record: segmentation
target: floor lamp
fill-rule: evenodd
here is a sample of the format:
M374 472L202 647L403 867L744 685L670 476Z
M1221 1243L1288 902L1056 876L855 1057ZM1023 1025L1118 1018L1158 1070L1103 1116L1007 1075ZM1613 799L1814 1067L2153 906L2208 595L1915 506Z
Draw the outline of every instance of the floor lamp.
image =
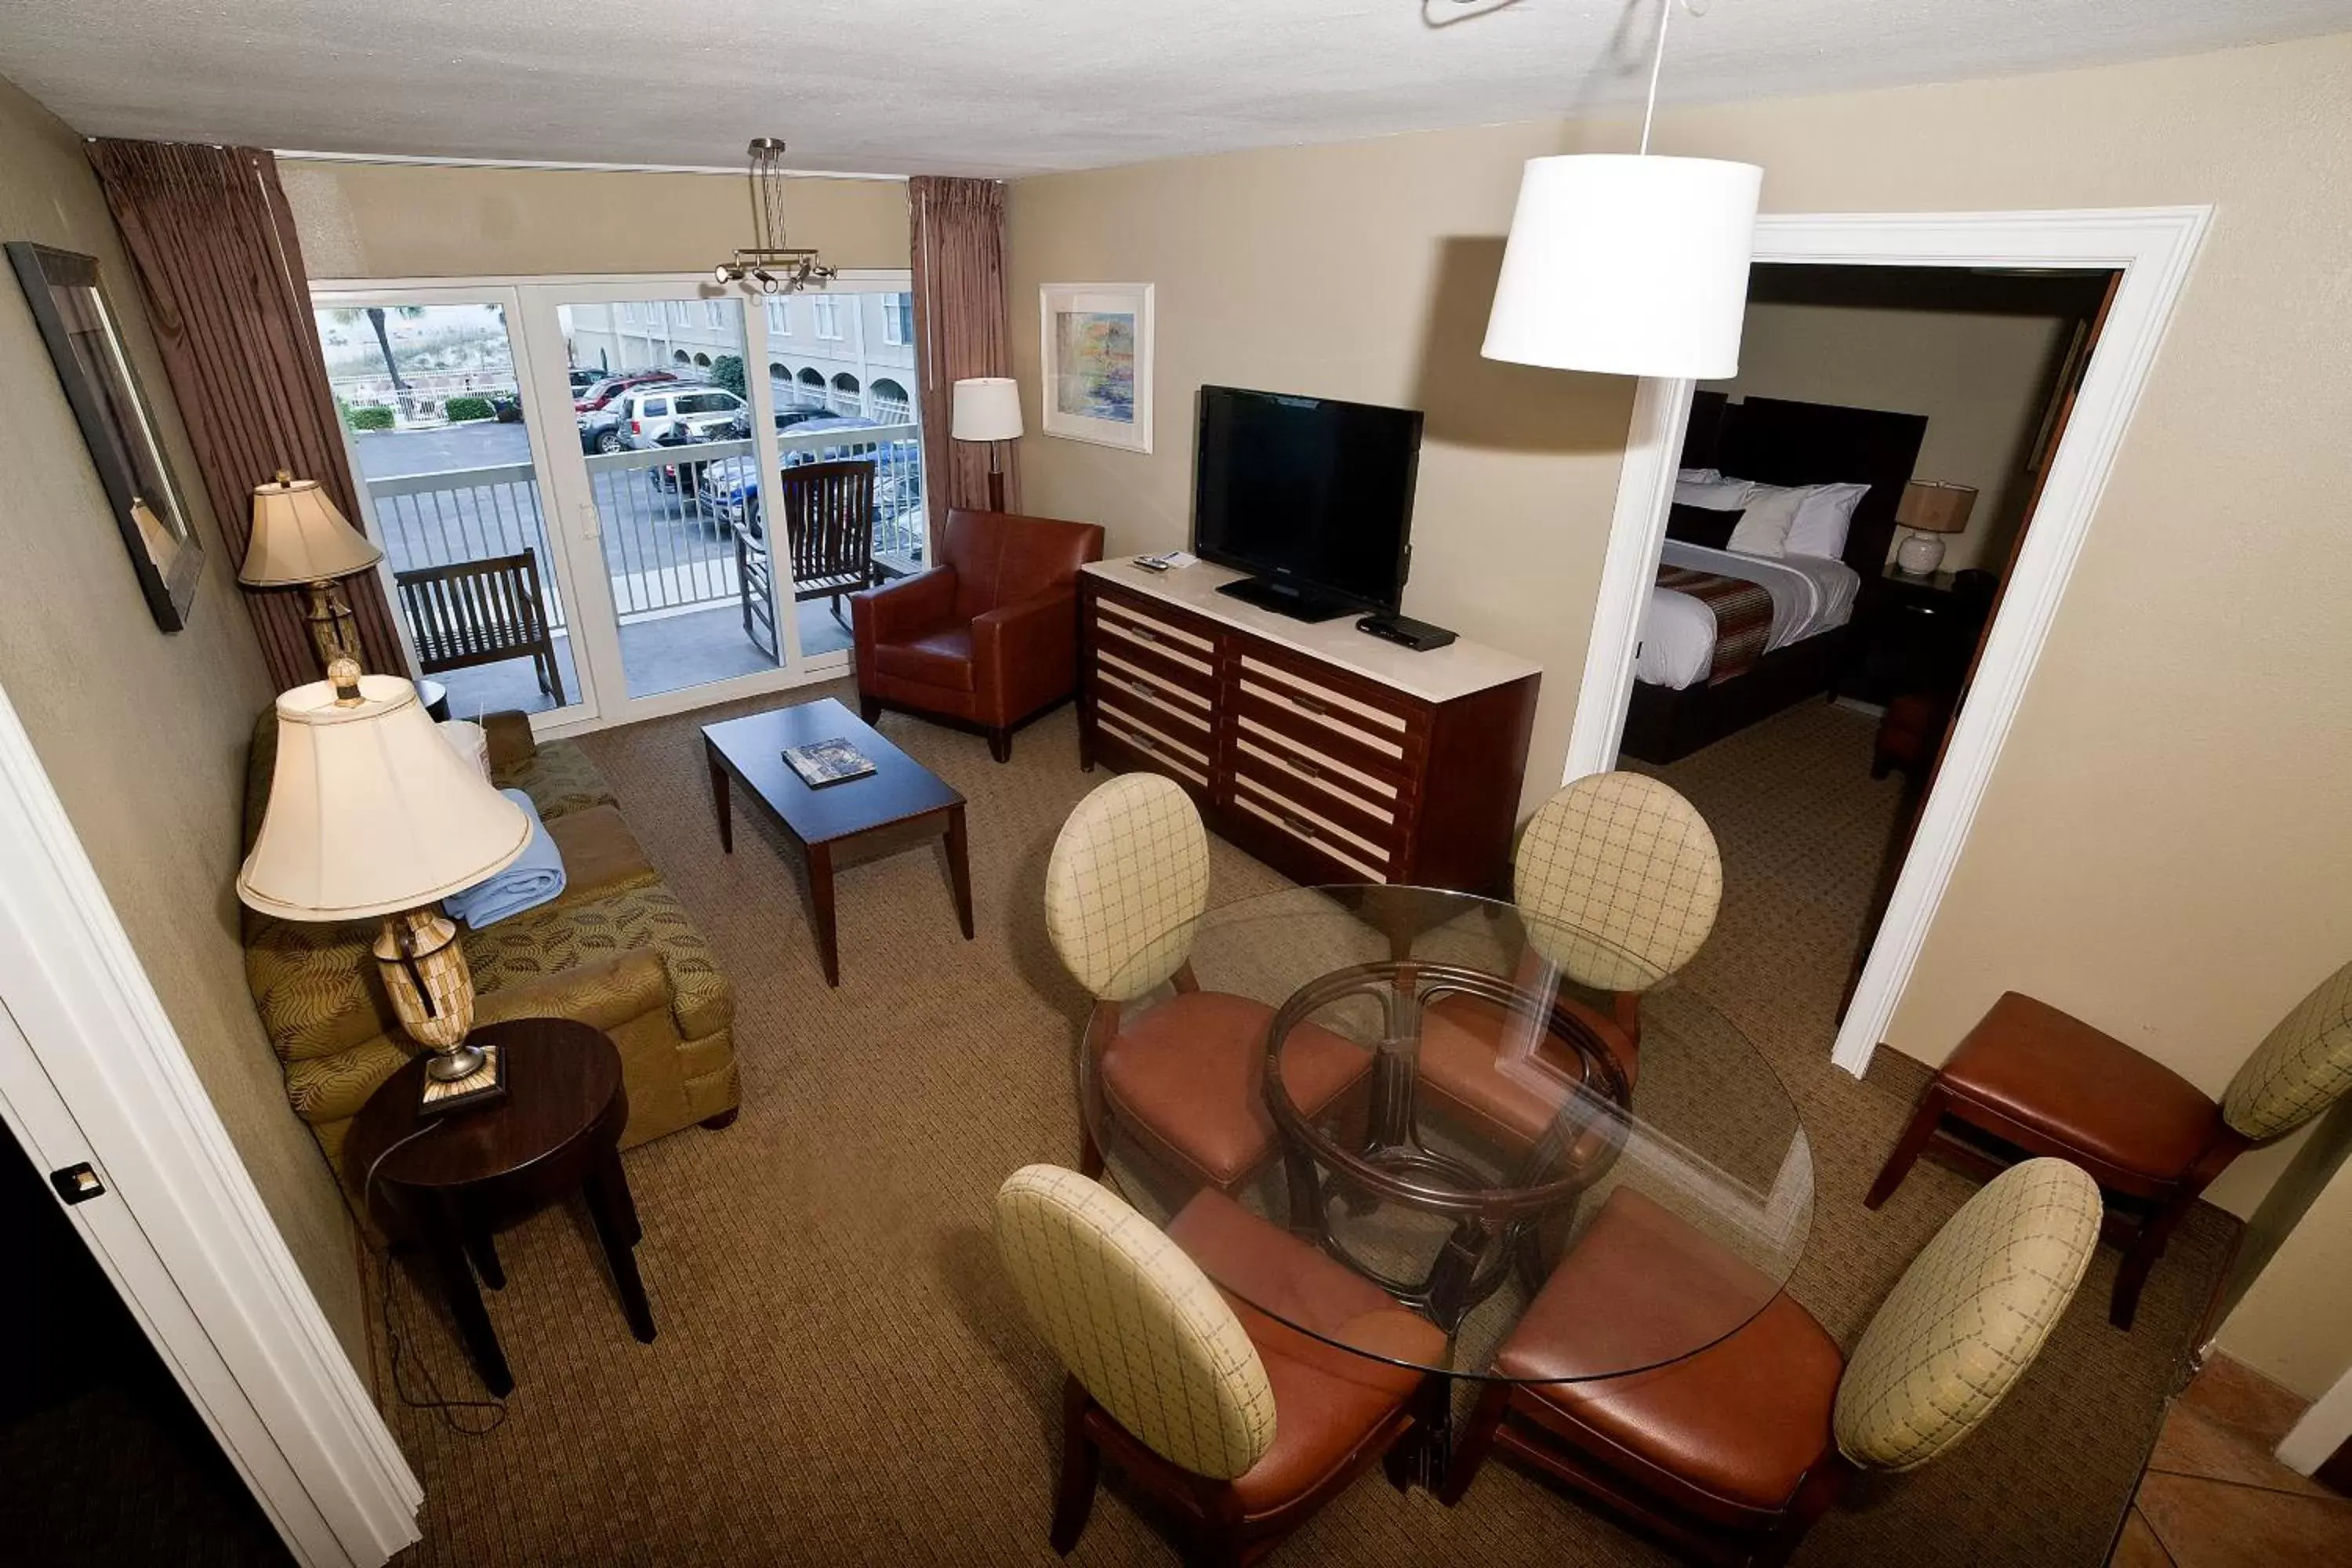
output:
M274 481L255 489L251 534L238 582L247 587L307 586L310 595L309 624L325 674L340 689L349 687L362 670L361 647L352 610L335 593L335 581L371 568L383 559L382 550L352 528L315 479L294 479L287 470L279 469ZM338 670L339 660L348 662L348 669Z
M989 447L988 510L1002 512L1004 509L1003 479L1001 465L1001 442L1020 437L1024 433L1017 384L1011 377L981 377L957 380L953 384L951 438L961 441L987 443Z

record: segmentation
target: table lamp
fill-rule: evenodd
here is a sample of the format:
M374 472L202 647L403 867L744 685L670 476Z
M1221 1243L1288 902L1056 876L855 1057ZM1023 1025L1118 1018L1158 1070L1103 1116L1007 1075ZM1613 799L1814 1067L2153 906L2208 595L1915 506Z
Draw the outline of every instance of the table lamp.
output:
M1973 487L1928 481L1907 482L1895 512L1895 522L1914 531L1896 550L1897 570L1914 576L1930 576L1939 569L1945 552L1944 542L1937 535L1960 532L1965 529L1978 493Z
M446 742L407 681L392 676L354 675L348 689L325 681L295 688L277 698L278 747L269 800L259 835L236 879L239 899L257 910L297 922L334 922L382 918L373 949L398 1016L410 1036L434 1053L426 1065L422 1108L425 1114L498 1099L504 1094L504 1067L495 1049L469 1045L476 994L455 925L438 908L438 900L484 880L519 858L532 839L532 820Z
M353 529L314 479L294 479L287 470L279 468L273 482L255 489L251 538L238 582L247 587L308 586L310 595L310 628L330 681L338 659L348 660L355 676L360 667L360 647L352 612L334 592L334 581L370 568L382 560L382 550Z
M1020 437L1024 432L1017 384L1011 377L980 377L957 380L953 384L951 436L955 440L988 443L990 460L988 481L989 510L1003 511L1003 485L999 442Z

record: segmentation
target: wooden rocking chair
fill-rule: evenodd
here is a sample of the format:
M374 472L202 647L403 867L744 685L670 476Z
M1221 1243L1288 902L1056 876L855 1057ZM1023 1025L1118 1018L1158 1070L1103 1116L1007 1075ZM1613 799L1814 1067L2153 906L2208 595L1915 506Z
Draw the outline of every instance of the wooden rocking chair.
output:
M396 592L416 650L420 673L432 674L530 656L541 689L562 708L566 699L533 552L395 572Z
M883 580L872 558L876 467L870 458L813 462L783 469L777 489L778 505L783 517L795 603L829 596L831 613L846 629L842 597ZM740 525L735 533L744 629L751 641L772 658L778 657L771 589L772 564L765 534L756 538Z

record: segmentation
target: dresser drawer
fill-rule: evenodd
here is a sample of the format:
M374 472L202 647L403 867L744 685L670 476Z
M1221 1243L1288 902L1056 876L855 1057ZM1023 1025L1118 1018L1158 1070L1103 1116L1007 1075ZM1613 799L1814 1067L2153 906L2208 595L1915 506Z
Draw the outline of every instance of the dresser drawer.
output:
M1211 790L1211 762L1205 734L1142 710L1140 703L1126 709L1098 698L1096 706L1097 747L1114 768L1123 765L1116 748L1123 747L1158 769L1177 777L1205 795Z
M1335 832L1305 813L1259 792L1248 781L1236 777L1231 799L1231 808L1248 821L1278 837L1294 854L1303 853L1307 863L1298 879L1309 882L1387 882L1388 856L1370 853L1347 837Z
M1213 687L1204 690L1179 674L1171 676L1154 659L1133 649L1098 645L1092 650L1090 674L1096 700L1112 699L1130 707L1139 705L1206 728L1213 722Z
M1370 784L1335 764L1315 763L1278 740L1244 731L1236 736L1231 762L1235 776L1252 781L1263 793L1294 804L1387 851L1401 837L1398 830L1402 800L1394 791Z
M1127 600L1098 594L1093 601L1092 626L1095 645L1174 680L1204 691L1213 690L1216 677L1216 643L1209 631L1188 625L1185 617L1158 606L1139 607Z

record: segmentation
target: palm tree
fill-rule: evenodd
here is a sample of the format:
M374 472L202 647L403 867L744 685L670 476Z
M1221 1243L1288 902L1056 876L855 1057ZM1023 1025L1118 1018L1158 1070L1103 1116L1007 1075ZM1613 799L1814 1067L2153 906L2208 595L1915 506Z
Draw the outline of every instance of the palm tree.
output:
M416 319L425 314L422 306L389 307L374 306L362 309L338 309L331 311L332 318L340 324L351 324L364 317L372 326L395 394L411 390L399 371L388 339L386 319L387 310L404 319Z

